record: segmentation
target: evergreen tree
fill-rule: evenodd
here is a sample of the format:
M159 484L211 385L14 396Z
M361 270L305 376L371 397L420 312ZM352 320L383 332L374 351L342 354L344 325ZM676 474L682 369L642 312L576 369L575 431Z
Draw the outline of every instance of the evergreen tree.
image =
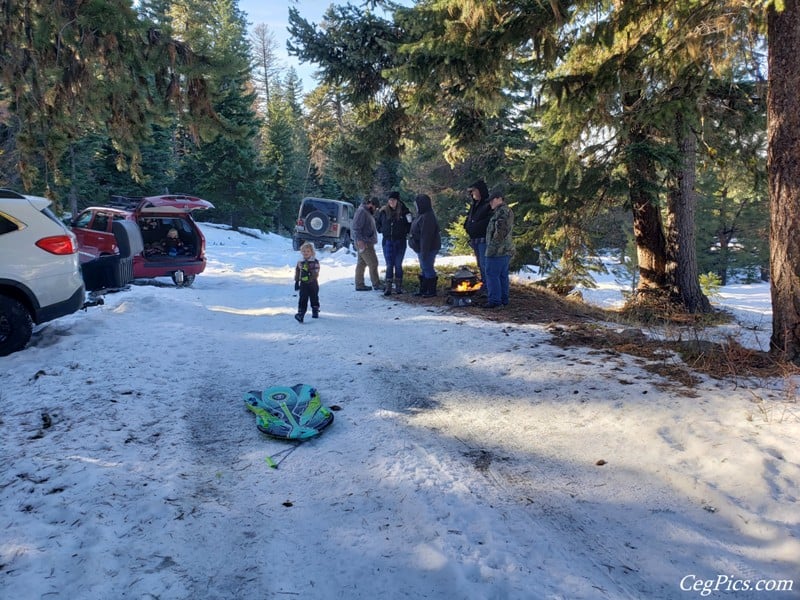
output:
M701 118L697 105L704 96L710 72L730 72L729 54L740 56L749 28L747 12L732 13L718 3L666 2L649 3L586 1L550 3L516 2L459 3L446 0L432 0L398 12L406 34L400 50L405 59L395 71L415 83L414 102L430 105L442 101L453 107L448 157L460 161L487 132L486 124L512 102L518 107L523 96L507 96L527 88L543 90L532 98L533 120L548 127L550 139L541 148L556 150L549 155L558 175L553 211L563 211L565 203L589 218L599 210L597 204L620 197L620 182L627 190L627 202L631 208L640 269L639 289L670 297L692 312L709 309L698 285L693 229L695 138ZM544 177L531 169L530 186L536 191ZM563 218L565 227L574 228L573 218ZM566 234L564 240L581 238Z
M359 193L358 186L351 183L352 179L343 172L342 185L337 178L338 172L331 157L333 145L340 136L344 135L353 116L342 100L341 95L335 88L322 83L305 98L307 114L306 119L309 148L309 176L305 188L305 195L312 193L307 183L314 182L319 186L320 191L327 190L322 196L338 199L347 195L351 197ZM313 172L316 177L310 177Z
M255 26L251 38L251 42L253 58L253 83L259 99L258 104L261 116L268 121L269 117L269 108L281 70L277 53L277 42L274 34L267 25L262 23Z
M319 74L321 81L337 90L340 102L348 108L352 117L347 124L340 121L336 139L328 147L329 170L349 194L380 193L381 182L375 182L374 178L379 169L392 171L400 155L407 118L398 91L384 75L384 71L394 66L396 59L393 47L399 40L399 31L391 22L378 16L370 10L363 11L353 5L331 6L325 13L322 27L318 29L300 17L297 9L289 8L290 38L289 51L303 60L316 63L320 67ZM388 180L397 180L396 173L392 173Z
M244 224L269 228L273 219L274 201L265 183L268 173L259 158L258 145L260 123L253 110L255 95L249 84L251 76L250 68L249 47L246 35L246 22L236 0L221 0L205 3L209 21L204 23L195 16L186 22L185 33L200 46L206 48L215 68L208 79L217 99L213 108L220 121L224 133L196 146L186 143L178 185L188 191L199 194L214 202L216 209L207 216L221 218L236 228Z
M19 125L15 139L18 155L17 166L25 187L30 187L42 171L41 178L48 187L60 179L59 161L69 146L87 134L105 135L112 140L119 166L137 172L141 163L140 143L151 135L151 124L161 121L168 105L183 110L192 128L213 127L214 122L201 67L202 59L189 45L173 37L157 23L137 13L129 0L109 0L105 2L47 2L43 0L27 0L23 2L4 2L1 6L0 50L4 57L0 71L0 84L9 93L9 109L15 116Z
M293 230L299 204L305 194L305 188L308 171L308 142L304 128L303 114L296 96L296 75L293 71L288 74L290 84L283 88L276 88L280 91L273 95L270 103L268 121L263 129L264 143L263 148L264 162L273 169L269 184L274 193L277 206L273 225L275 230Z
M106 135L88 134L71 144L60 163L60 171L64 176L52 187L56 197L67 197L72 215L90 205L105 204L112 195L147 196L170 191L176 175L178 164L172 145L173 128L152 124L150 137L139 144L141 163L133 170L137 175L133 177L130 170L119 162L119 154L115 151L112 141Z
M765 155L766 139L765 85L759 82L732 86L721 80L712 83L704 100L698 175L698 259L700 272L714 271L724 286L730 275L747 273L749 278L757 280L765 276L768 270L768 239L769 205L767 200Z
M800 235L800 164L797 159L800 154L800 102L797 92L800 87L800 66L795 53L800 45L800 2L796 0L783 0L768 8L768 32L770 87L768 101L768 168L771 214L770 224L771 270L771 289L773 316L771 348L796 364L800 364Z

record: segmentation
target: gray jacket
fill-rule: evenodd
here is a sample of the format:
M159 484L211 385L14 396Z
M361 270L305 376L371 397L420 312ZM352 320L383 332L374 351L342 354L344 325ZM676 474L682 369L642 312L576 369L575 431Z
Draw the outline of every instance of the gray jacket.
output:
M351 228L353 240L357 242L362 241L368 244L377 244L378 240L378 235L374 217L368 208L366 202L363 202L356 211L352 223Z

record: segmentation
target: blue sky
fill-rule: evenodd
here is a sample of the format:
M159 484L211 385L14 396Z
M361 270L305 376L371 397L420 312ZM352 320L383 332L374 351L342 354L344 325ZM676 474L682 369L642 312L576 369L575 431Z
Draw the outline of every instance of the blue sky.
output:
M284 62L286 67L294 67L303 82L303 92L309 92L315 87L316 83L313 78L316 66L308 63L302 64L294 57L290 57L286 51L286 43L289 36L287 32L289 7L296 7L301 17L312 23L319 24L327 8L332 5L344 5L348 2L331 2L331 0L277 0L239 0L239 9L246 14L251 28L259 24L266 24L273 33L278 44L279 55ZM400 0L399 4L412 5L412 0ZM358 5L361 0L350 0L350 4Z
M318 24L327 8L332 4L345 4L343 3L333 3L328 0L303 0L299 2L292 0L279 1L249 0L239 0L239 9L246 14L251 27L263 23L269 27L278 43L278 52L286 67L294 67L303 82L304 93L311 91L315 85L312 75L315 70L315 66L307 63L303 64L299 63L296 57L287 56L286 48L289 7L293 6L297 8L301 16L310 22Z

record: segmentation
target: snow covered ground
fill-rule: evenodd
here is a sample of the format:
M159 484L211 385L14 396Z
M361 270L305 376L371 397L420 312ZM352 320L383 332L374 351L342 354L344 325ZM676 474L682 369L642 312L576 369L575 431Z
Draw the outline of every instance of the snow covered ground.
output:
M159 279L107 297L105 304L40 327L28 349L0 361L0 599L134 599L456 599L473 600L734 598L738 600L800 598L800 412L795 379L718 381L706 377L694 390L678 390L650 371L641 359L579 347L556 348L543 326L487 322L454 308L412 306L353 288L353 255L321 251L321 318L294 322L293 267L298 257L288 240L272 235L251 237L207 225L209 266L191 288L177 289ZM337 406L335 422L319 437L298 446L264 437L241 399L246 391L303 382L318 387L324 403ZM769 290L765 285L725 287L720 301L746 323L754 344L765 345L769 335ZM619 299L619 287L608 281L585 295L601 305Z

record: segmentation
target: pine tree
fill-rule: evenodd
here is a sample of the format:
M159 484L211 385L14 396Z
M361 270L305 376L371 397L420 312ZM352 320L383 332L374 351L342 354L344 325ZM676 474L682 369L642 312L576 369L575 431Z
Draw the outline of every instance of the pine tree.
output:
M712 81L701 109L703 115L698 173L698 237L697 241L699 272L714 271L725 286L730 275L746 273L751 280L761 279L768 271L768 241L769 208L766 184L766 84L757 78L749 83L744 81L733 87L723 80Z
M140 143L151 136L153 124L161 122L170 107L182 109L190 128L214 127L214 114L209 108L201 57L186 43L173 37L159 24L134 10L130 0L109 0L105 2L47 2L42 0L2 3L0 38L0 50L4 57L0 71L0 84L9 95L9 109L19 124L15 140L18 156L17 167L27 188L39 177L49 187L60 179L60 159L70 146L85 135L106 135L112 142L119 167L131 170L136 176L141 162Z
M800 103L797 92L800 87L800 64L796 59L796 52L800 44L800 2L796 0L783 0L780 6L770 6L768 16L768 33L770 86L768 104L768 168L771 214L770 244L771 248L771 287L773 318L771 349L800 365L800 235L800 164L797 159L800 154Z
M628 189L626 202L631 208L640 269L639 290L642 296L664 295L691 311L707 311L709 306L698 286L693 227L696 134L702 115L699 109L711 72L731 72L730 56L740 57L749 37L749 12L731 11L721 3L667 2L650 3L587 1L549 3L519 2L462 3L448 0L429 0L398 12L405 34L400 50L404 57L394 71L415 84L414 101L420 104L444 103L452 108L448 157L452 163L468 156L472 147L490 132L486 125L507 106L520 107L524 86L542 91L531 97L533 123L548 127L554 171L562 177L553 193L590 218L600 204L620 197L621 183ZM540 195L541 172L529 171L533 197ZM563 210L561 199L553 204L553 210ZM581 182L603 183L593 189ZM580 203L573 194L583 192Z
M253 61L253 82L259 101L260 114L268 123L269 117L269 108L281 70L277 54L277 42L274 34L267 25L262 23L255 26L251 38Z
M277 204L273 226L276 231L293 229L300 201L304 197L308 174L308 162L309 148L304 119L297 95L299 83L293 70L287 74L287 82L284 86L276 87L270 103L268 120L262 130L264 162L273 169L269 182Z
M211 215L227 220L235 229L244 224L270 228L274 205L272 194L265 185L268 172L260 161L258 146L260 122L254 112L255 94L250 86L250 50L246 35L246 22L236 0L220 0L201 3L206 11L208 22L200 21L196 12L182 27L184 34L198 46L206 49L214 67L209 77L209 83L215 102L212 109L218 117L222 132L213 136L201 135L198 145L185 142L181 170L178 180L179 184L215 203L215 210ZM179 16L179 23L185 22Z
M384 75L384 71L395 65L396 57L392 49L399 39L397 27L369 10L363 12L351 5L332 6L325 13L322 27L318 29L300 17L297 9L289 8L291 42L288 49L302 60L316 63L319 67L319 77L322 82L335 89L342 104L346 106L352 117L347 124L340 121L336 140L328 146L329 170L350 195L372 193L374 185L381 185L373 179L379 168L392 170L401 152L403 135L407 122L405 109L399 98L400 93ZM396 172L389 179L396 180Z

